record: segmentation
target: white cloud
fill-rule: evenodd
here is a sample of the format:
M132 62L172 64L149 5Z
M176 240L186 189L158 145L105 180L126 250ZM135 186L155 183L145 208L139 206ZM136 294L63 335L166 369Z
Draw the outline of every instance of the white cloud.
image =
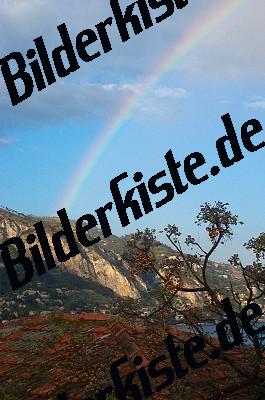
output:
M256 108L265 109L265 99L261 99L263 98L247 102L245 105L248 107L252 108Z
M177 88L161 87L162 88L158 88L154 91L157 97L164 98L185 98L189 96L191 94L186 90L181 88Z
M263 19L265 12L265 4L264 0L249 1L242 1L242 6L219 25L217 17L215 29L207 34L188 54L176 67L186 75L207 78L213 76L219 79L226 78L234 79L239 77L257 77L257 74L264 76L264 65L265 61L264 52L259 49L265 48L265 25ZM1 54L12 51L29 49L35 36L43 35L49 47L59 44L59 38L56 26L65 21L72 35L76 34L86 27L91 27L108 16L112 15L109 3L104 0L97 0L97 7L93 1L81 0L75 0L73 8L73 2L69 0L62 0L58 2L51 0L0 0L0 36ZM205 15L209 14L211 9L217 9L220 5L214 6L212 0L200 0L200 2L190 2L188 6L168 19L137 36L132 35L132 39L125 44L121 42L114 22L110 30L111 41L113 45L113 54L107 54L102 63L97 59L93 64L93 70L98 74L117 77L114 81L119 80L122 70L123 80L128 72L138 76L146 74L167 57L168 53L181 38L194 30L194 26L205 23ZM220 0L219 2L225 8L232 0ZM132 0L120 0L121 5L130 4ZM151 11L153 18L162 11ZM82 68L81 74L86 74L86 68ZM255 70L255 76L249 74Z
M3 130L8 133L10 128L18 127L22 130L27 130L29 126L42 127L47 124L61 122L71 118L80 119L88 119L94 116L104 119L108 115L112 115L123 103L127 96L132 95L138 96L145 92L144 81L166 59L178 41L188 33L193 31L195 25L204 21L205 16L214 6L212 0L202 0L198 2L190 1L188 7L174 14L171 18L136 36L132 35L131 41L122 44L114 23L110 30L113 51L87 64L82 62L80 70L39 93L35 91L30 99L15 107L11 107L9 98L0 77L0 116ZM261 49L265 48L265 26L264 22L265 6L264 0L247 1L244 8L228 18L207 35L184 57L180 59L173 71L162 77L161 86L156 85L149 93L141 106L140 113L146 117L173 116L174 112L178 113L177 106L189 96L189 92L181 86L191 86L201 80L207 85L212 76L222 83L227 78L236 80L240 79L247 84L252 79L259 79L265 75L265 54ZM49 51L60 44L60 40L56 27L60 23L66 22L72 37L83 29L90 27L112 14L108 0L97 0L96 8L94 1L76 0L73 7L72 0L63 0L56 2L52 0L0 0L0 46L2 55L17 50L23 52L33 45L32 39L42 34ZM122 5L132 3L132 0L119 0ZM231 0L219 0L226 6ZM152 10L153 17L162 11ZM260 99L256 106L263 106ZM99 80L101 84L92 84Z
M261 50L265 48L265 26L264 22L265 8L265 4L264 0L255 0L257 1L246 0L239 3L236 12L224 19L220 25L216 24L216 28L211 32L189 53L189 57L185 58L181 67L184 74L188 74L192 78L209 81L208 79L238 81L242 81L247 84L252 81L256 81L265 77L265 53ZM207 0L203 0L203 8L206 10L211 8L211 1ZM230 2L229 1L223 0L224 6Z
M124 83L120 84L112 83L79 83L59 81L45 91L33 94L31 98L15 107L9 107L9 99L2 97L0 105L0 117L3 127L7 133L10 129L18 128L22 129L35 128L41 128L48 125L55 124L70 120L88 121L95 117L103 121L118 110L125 103L128 98L132 97L138 99L139 109L137 116L143 117L148 120L150 118L161 118L161 115L174 115L173 111L178 103L183 101L189 94L185 89L179 88L158 87L151 90L146 98L141 99L141 95L145 94L145 89L143 85L132 83Z
M219 104L223 105L230 104L233 102L230 100L226 99L222 99L218 101L218 105Z
M100 84L94 85L102 88L107 91L119 91L130 92L134 93L138 95L144 94L146 90L146 86L142 84L122 83L124 84L111 83L106 84ZM151 92L151 96L159 98L187 98L190 94L188 91L182 88L171 88L166 86L162 86L157 88L153 88L150 92Z
M14 142L14 140L12 138L3 136L0 136L0 147L8 145Z

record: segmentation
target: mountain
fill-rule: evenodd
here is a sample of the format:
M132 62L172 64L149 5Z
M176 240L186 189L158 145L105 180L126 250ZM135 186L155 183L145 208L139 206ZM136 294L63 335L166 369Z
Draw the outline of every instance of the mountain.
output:
M122 298L143 299L148 300L148 287L156 288L160 283L150 275L139 277L131 276L128 264L123 260L122 255L129 236L118 237L114 235L107 239L103 239L92 247L87 248L79 246L80 254L61 264L41 276L35 275L31 282L19 289L13 292L4 266L0 257L0 320L11 319L51 311L59 310L70 312L111 311L118 299ZM59 219L46 217L39 218L31 215L28 216L6 208L0 208L0 243L14 236L21 237L25 243L26 236L35 231L33 225L41 220L44 225L48 240L51 244L52 235L62 229ZM229 278L240 278L239 271L226 264L212 262L208 277L209 282L215 287L221 291L229 293ZM161 243L153 249L160 260L165 256L174 257L174 250ZM198 294L192 293L186 293L180 297L183 302L197 304L201 302ZM100 230L94 229L90 231L91 238L100 235ZM186 284L192 284L192 277L186 275ZM18 265L16 269L19 275L25 271ZM242 292L243 288L239 286L237 291ZM67 249L67 243L63 242L63 247ZM70 221L74 228L76 221Z
M36 272L33 280L22 288L13 292L3 264L0 261L0 302L2 318L8 318L11 313L14 317L23 315L23 311L28 312L44 311L62 307L69 311L79 308L88 311L100 305L107 309L109 304L119 297L138 298L147 290L145 282L141 279L130 275L128 266L121 256L105 246L106 240L93 246L88 248L79 245L80 254L66 262L58 265L58 267L39 277ZM0 208L0 243L12 237L17 236L22 238L24 242L27 235L34 232L33 225L42 219L49 243L51 243L52 235L62 229L59 218L38 218L34 216L27 216L9 209ZM23 271L19 264L16 268L20 277ZM96 230L92 230L90 236L100 233ZM68 247L65 241L62 247Z

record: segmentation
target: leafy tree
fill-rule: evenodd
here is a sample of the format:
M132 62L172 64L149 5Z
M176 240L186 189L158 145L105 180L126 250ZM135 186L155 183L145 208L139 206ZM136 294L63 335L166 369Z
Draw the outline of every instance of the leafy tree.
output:
M247 357L247 363L237 360L227 352L222 351L205 333L203 328L204 324L225 318L224 308L222 301L228 295L219 287L213 286L209 277L212 266L210 259L218 247L223 245L233 237L233 228L244 223L228 209L229 204L218 201L213 205L206 203L201 206L195 222L200 227L204 227L209 240L209 248L205 248L193 237L189 235L183 239L179 228L175 225L168 225L163 231L175 252L175 256L157 260L154 249L157 243L155 230L146 229L135 233L128 240L124 256L127 260L130 266L132 274L140 275L144 272L152 270L161 282L161 289L156 292L157 307L145 317L148 321L153 320L162 322L166 325L168 315L174 313L182 316L185 323L197 334L202 335L208 347L206 352L210 359L213 349L221 352L220 359L226 363L233 381L225 386L217 383L207 390L209 397L214 399L227 398L243 389L248 390L253 399L265 398L264 375L262 368L262 362L264 362L262 335L248 336L253 345L253 352L244 344L237 348L243 357ZM251 240L244 246L255 253L256 259L251 266L243 266L238 254L233 255L229 260L230 264L240 272L240 284L246 289L239 294L237 281L229 278L230 296L236 316L239 317L243 307L264 297L265 285L265 271L261 262L265 257L265 233ZM184 303L182 295L188 293L196 295L199 300L196 306ZM131 303L131 307L127 307L126 312L132 316L142 317ZM183 243L189 248L189 254L183 250ZM238 323L243 333L243 327L241 321L238 317ZM183 341L180 335L177 340Z

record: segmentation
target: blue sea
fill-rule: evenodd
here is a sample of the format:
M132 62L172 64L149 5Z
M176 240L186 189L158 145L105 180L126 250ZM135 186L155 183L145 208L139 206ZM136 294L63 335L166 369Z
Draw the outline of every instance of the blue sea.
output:
M214 337L217 337L216 329L217 321L216 325L212 324L203 324L199 325L200 328L204 334ZM198 333L191 330L191 328L185 324L177 324L177 327L181 330L188 332L190 332L191 336L195 334L197 335ZM252 345L253 344L250 337L243 331L242 330L242 334L244 342L244 343L248 345ZM263 346L265 346L265 329L263 333L262 331L258 336L258 337L262 342ZM262 326L265 326L265 321L261 322L258 322L252 326L254 327L252 328L256 329Z

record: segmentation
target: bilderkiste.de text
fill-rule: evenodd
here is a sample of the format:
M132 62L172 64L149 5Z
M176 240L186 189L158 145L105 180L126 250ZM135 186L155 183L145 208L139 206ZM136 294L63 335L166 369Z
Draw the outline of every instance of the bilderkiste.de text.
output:
M173 337L170 333L164 341L166 352L151 360L147 366L143 365L143 358L139 355L135 356L133 362L137 370L130 373L122 380L119 369L129 361L127 355L110 364L110 374L113 382L113 386L109 386L104 389L97 392L94 398L97 400L107 400L109 396L115 394L116 400L125 400L129 398L136 400L143 400L143 398L149 398L155 393L159 393L173 383L176 379L184 378L188 373L190 368L194 370L201 368L209 363L210 360L217 360L222 358L222 351L226 352L242 344L244 340L236 316L229 298L222 299L223 309L227 318L219 322L216 327L216 333L219 341L220 347L216 345L213 349L207 348L203 337L198 335L192 337L185 342L183 347L175 343ZM243 329L248 336L253 337L262 333L265 329L265 324L259 327L255 327L255 323L262 314L262 311L259 305L255 303L250 303L242 309L239 316ZM65 391L57 395L57 400L68 400L68 395ZM89 396L85 396L81 400L94 400ZM161 383L156 382L157 377L161 379ZM184 357L187 365L184 365ZM139 384L137 384L136 378L138 378Z
M216 148L219 159L217 165L208 168L204 155L197 151L190 154L185 158L183 163L176 160L171 149L165 154L166 168L156 173L145 182L143 173L139 171L133 175L133 181L137 184L123 195L121 191L121 186L129 177L127 172L123 172L110 181L110 189L113 201L108 202L91 213L83 215L75 222L75 233L64 208L57 212L63 229L52 236L52 245L48 240L42 220L34 225L35 233L28 233L25 244L20 237L11 237L0 245L1 256L13 290L17 289L30 282L34 274L34 266L39 277L54 268L60 263L66 262L80 253L78 242L85 247L89 247L101 241L101 237L92 233L92 229L100 226L103 237L107 238L113 234L109 221L109 214L115 210L119 217L122 227L130 225L130 214L137 220L172 201L177 196L186 192L191 185L198 185L208 180L210 176L217 176L221 170L221 166L225 168L230 167L244 158L242 147L251 153L265 147L265 140L262 140L260 133L264 133L261 123L256 119L252 119L244 123L241 128L240 136L242 144L240 144L230 114L226 114L221 117L227 134L216 141ZM15 267L20 265L23 269L18 274Z
M188 0L139 0L135 1L122 10L118 0L110 0L110 5L113 15L95 25L95 28L87 28L78 33L75 38L71 38L67 27L65 23L60 24L57 28L61 38L62 43L49 54L43 36L39 36L33 40L35 46L28 49L25 55L18 51L14 51L0 59L1 70L13 106L17 105L30 97L35 90L42 91L49 85L55 84L57 78L63 78L80 69L80 60L87 63L96 59L105 53L109 53L112 49L113 36L117 33L112 31L113 26L117 29L123 43L128 41L133 32L136 36L145 30L153 27L154 23L159 23L172 16L177 10L181 10L188 5ZM151 15L154 11L156 15Z

